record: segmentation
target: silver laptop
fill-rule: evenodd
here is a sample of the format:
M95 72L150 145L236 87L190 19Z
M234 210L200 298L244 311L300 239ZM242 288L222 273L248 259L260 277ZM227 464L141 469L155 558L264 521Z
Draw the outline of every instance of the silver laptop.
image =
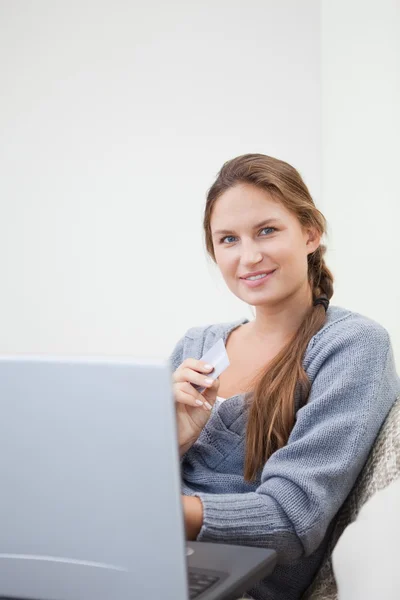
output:
M36 600L115 600L127 598L145 600L209 600L234 598L271 572L276 560L275 551L256 548L185 542L180 490L180 472L169 364L153 364L119 360L6 357L0 360L0 597Z

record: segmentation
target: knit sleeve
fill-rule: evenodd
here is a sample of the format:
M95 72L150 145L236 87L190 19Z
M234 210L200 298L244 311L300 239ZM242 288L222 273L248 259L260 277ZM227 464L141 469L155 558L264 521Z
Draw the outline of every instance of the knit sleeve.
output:
M178 368L183 361L185 338L187 336L183 336L176 344L171 353L169 358L169 362L172 373Z
M322 541L330 523L349 493L366 459L377 434L399 391L399 380L396 374L388 333L373 321L365 320L339 332L326 329L321 336L315 336L313 346L310 350L307 371L312 384L309 400L297 413L296 422L286 446L275 452L264 466L259 487L253 492L238 494L217 494L195 493L203 502L204 521L198 540L270 547L277 551L280 563L290 562L314 552Z

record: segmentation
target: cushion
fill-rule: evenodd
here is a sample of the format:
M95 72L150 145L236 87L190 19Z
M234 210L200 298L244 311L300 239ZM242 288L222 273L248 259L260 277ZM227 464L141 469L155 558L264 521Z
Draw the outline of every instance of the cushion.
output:
M398 397L382 426L365 465L346 501L338 512L329 543L320 568L313 582L302 598L306 600L337 600L337 589L331 563L331 554L337 542L347 525L354 521L365 502L376 492L386 487L400 475L400 398Z

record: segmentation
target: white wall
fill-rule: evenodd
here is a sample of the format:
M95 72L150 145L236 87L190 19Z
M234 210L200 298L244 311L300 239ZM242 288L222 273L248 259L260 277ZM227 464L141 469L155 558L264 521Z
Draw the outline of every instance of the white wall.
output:
M330 223L329 262L336 276L335 302L370 316L386 326L392 337L398 368L400 364L400 238L399 230L400 204L399 183L400 141L400 0L322 0L322 129L323 135L322 170L322 207Z
M206 191L224 160L245 152L262 152L287 160L300 170L318 202L320 198L320 13L318 0L206 0L195 2L153 0L145 2L75 0L71 2L4 0L0 1L0 88L0 266L2 290L0 296L0 352L131 354L135 356L165 356L189 326L250 316L249 308L230 296L204 256L201 227L202 211Z

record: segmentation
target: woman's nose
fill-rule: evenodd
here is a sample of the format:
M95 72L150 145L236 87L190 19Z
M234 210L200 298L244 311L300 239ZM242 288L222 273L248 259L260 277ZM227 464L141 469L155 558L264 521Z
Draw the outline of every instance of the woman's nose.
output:
M254 244L248 244L242 246L242 252L241 261L243 265L251 265L256 264L262 261L263 256L259 248Z

